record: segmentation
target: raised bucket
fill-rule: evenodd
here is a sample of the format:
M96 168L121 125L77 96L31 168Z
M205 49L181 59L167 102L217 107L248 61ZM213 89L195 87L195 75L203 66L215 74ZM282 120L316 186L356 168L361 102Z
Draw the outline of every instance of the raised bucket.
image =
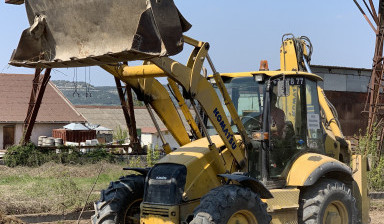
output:
M183 48L183 37L182 33L189 29L191 25L183 18L172 0L48 0L25 0L25 6L31 27L23 31L19 44L11 57L10 64L15 66L48 68L61 67L81 67L127 61L147 59L152 57L165 56L178 54Z

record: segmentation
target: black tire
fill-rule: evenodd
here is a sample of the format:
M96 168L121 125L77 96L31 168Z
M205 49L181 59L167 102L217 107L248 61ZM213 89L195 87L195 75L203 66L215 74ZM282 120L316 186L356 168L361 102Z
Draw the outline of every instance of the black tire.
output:
M91 218L93 224L135 224L139 223L140 215L140 204L142 200L144 192L144 187L145 177L141 175L130 175L128 176L122 177L117 181L111 182L109 186L106 190L102 190L100 200L95 203L95 215Z
M299 214L299 223L303 224L307 224L328 223L327 219L330 218L339 216L343 223L353 224L358 223L357 218L356 200L351 194L350 188L340 181L331 179L324 179L319 181L314 185L304 190L301 196ZM330 212L332 210L338 212Z
M270 223L271 217L267 212L267 205L260 200L259 196L248 188L237 185L223 185L212 190L203 197L202 198L200 204L194 211L194 218L189 224L226 224L230 219L234 220L235 215L245 216L249 215L253 217L247 220L247 223L252 223L265 224ZM254 217L256 221L251 220Z

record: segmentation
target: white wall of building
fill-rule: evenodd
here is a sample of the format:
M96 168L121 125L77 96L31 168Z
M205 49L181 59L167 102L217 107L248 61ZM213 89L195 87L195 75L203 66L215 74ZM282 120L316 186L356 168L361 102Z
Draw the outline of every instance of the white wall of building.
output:
M142 146L146 145L153 144L153 135L155 134L147 133L142 133L141 136L141 144Z
M142 133L141 136L141 142L142 146L151 144L153 148L154 147L157 145L160 149L161 148L163 144L159 135L157 134L159 133ZM172 149L175 149L180 147L179 145L173 137L168 131L164 131L162 132L166 141L168 142Z
M37 145L39 135L40 136L48 136L48 137L52 136L52 130L55 129L61 128L68 123L62 124L58 123L46 124L36 123L34 126L31 137L31 141L35 144ZM0 124L0 146L1 150L3 147L3 127L9 125L14 125L15 127L15 144L19 143L22 137L23 133L23 124L19 123L15 124L10 123L4 124Z
M366 69L337 67L319 66L314 65L311 67L313 73L318 75L324 79L324 82L320 82L319 85L323 87L325 91L341 91L356 92L360 92L367 93L367 87L369 83L371 75L371 70Z
M52 130L55 129L59 129L68 124L68 123L61 124L57 123L47 124L42 124L36 123L38 124L35 124L31 137L31 141L37 145L39 135L40 136L44 136L51 137L52 135Z

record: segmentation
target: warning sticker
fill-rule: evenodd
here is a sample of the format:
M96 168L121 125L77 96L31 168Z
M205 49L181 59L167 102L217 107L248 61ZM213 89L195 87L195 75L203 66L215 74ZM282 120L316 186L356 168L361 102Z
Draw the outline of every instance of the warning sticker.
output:
M309 130L319 130L320 128L320 118L319 114L308 114L307 117L307 126Z

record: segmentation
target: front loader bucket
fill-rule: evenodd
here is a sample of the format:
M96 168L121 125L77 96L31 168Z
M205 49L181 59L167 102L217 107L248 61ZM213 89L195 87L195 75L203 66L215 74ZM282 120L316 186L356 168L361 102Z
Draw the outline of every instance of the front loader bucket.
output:
M181 15L172 0L25 0L25 4L28 18L31 27L23 31L18 47L12 54L10 64L15 66L48 68L63 67L77 67L99 65L118 62L147 59L153 57L174 55L180 52L183 47L182 33L189 29L190 25Z

